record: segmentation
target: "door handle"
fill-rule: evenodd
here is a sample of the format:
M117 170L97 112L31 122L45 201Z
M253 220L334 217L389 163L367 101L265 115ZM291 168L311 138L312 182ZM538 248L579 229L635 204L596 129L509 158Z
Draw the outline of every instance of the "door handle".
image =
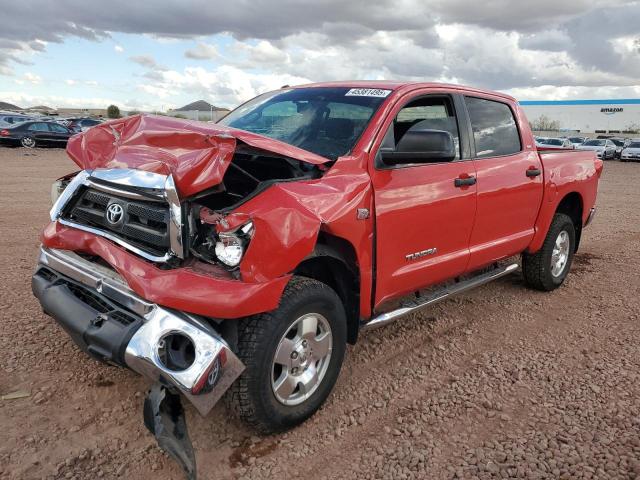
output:
M533 168L531 168L526 171L526 176L529 177L536 177L540 175L541 175L542 172L541 169Z
M477 181L475 176L469 176L464 178L460 177L455 179L454 182L455 187L471 186L472 185L476 184L476 180Z

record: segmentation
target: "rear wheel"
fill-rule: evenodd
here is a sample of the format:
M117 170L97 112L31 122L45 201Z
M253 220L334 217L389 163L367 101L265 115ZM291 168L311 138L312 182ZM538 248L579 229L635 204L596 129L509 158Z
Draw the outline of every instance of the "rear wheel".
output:
M232 386L228 398L240 417L263 434L287 430L301 423L315 413L329 395L338 377L346 346L346 317L343 306L337 294L327 285L312 279L301 277L294 277L283 294L279 307L275 311L241 320L239 326L238 355L247 368Z
M534 254L523 254L523 271L525 282L531 288L544 291L550 291L559 287L564 281L570 269L575 249L575 227L570 217L560 213L555 215L541 249Z
M21 139L21 145L26 148L32 148L36 147L36 144L35 139L29 136L26 136Z

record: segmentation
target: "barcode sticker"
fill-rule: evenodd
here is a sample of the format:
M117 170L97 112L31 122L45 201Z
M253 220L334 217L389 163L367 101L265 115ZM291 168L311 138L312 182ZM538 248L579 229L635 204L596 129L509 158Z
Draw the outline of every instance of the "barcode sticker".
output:
M391 92L391 90L382 89L360 88L351 88L344 96L356 96L373 97L386 98Z

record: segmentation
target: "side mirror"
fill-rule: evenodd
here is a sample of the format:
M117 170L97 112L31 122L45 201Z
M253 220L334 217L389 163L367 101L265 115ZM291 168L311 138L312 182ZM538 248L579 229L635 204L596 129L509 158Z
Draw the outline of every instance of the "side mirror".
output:
M420 163L431 163L452 161L456 156L456 148L452 135L446 131L426 129L411 129L402 136L395 149L385 148L380 150L381 158L386 165L394 165Z

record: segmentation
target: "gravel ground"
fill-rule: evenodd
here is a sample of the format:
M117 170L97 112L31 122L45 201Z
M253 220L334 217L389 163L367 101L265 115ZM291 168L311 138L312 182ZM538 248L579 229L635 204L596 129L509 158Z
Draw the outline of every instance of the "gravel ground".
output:
M260 478L393 479L436 478L637 478L640 474L640 347L637 342L640 332L640 190L632 179L640 177L640 164L607 163L601 184L598 217L583 236L583 242L565 286L548 295L525 289L519 273L437 306L395 325L369 333L350 350L336 389L326 405L309 422L284 435L258 438L237 420L229 419L222 403L204 420L187 406L189 428L197 451L200 479ZM73 168L62 150L0 149L1 228L0 339L6 351L0 357L0 395L22 390L28 397L0 401L0 478L108 478L167 479L182 478L179 468L159 450L142 425L142 403L146 385L136 374L98 364L79 352L63 331L41 312L30 291L30 278L36 257L39 231L47 219L50 182Z

